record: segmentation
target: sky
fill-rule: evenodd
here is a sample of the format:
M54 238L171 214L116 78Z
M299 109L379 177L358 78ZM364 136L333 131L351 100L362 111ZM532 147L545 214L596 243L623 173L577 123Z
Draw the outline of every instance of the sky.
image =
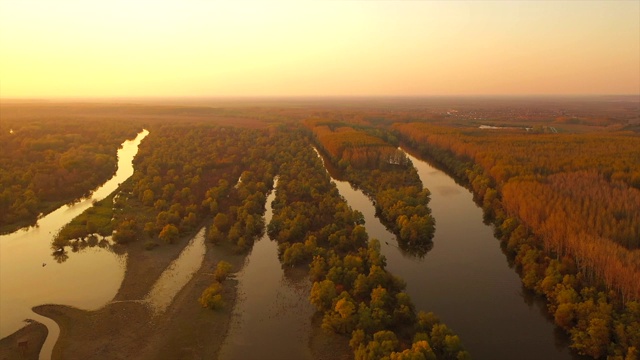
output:
M640 94L640 1L379 1L299 0L295 1L137 0L0 0L0 98L115 97L366 96L519 95Z

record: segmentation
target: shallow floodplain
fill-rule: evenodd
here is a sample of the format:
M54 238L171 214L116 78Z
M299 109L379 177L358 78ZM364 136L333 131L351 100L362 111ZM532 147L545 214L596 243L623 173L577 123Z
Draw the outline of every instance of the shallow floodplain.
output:
M42 318L31 311L34 306L53 303L69 305L84 309L96 309L105 304L114 297L124 277L125 257L96 246L83 251L81 256L70 255L63 263L57 263L52 259L51 241L62 226L91 206L94 200L101 200L110 194L125 180L133 174L132 162L141 141L149 132L144 130L133 141L125 141L118 153L118 169L114 177L99 188L89 197L71 205L66 205L40 219L35 227L19 230L11 234L0 236L0 316L0 338L7 336L24 326L24 320L32 317L42 322ZM55 342L47 341L43 353L50 353ZM49 329L49 336L53 339L57 338L57 325Z

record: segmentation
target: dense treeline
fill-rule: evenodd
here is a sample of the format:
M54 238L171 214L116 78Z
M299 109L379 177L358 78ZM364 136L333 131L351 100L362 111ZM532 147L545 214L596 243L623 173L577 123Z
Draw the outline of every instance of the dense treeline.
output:
M628 276L638 272L640 253L626 250L640 248L640 192L622 179L632 180L640 171L640 137L623 133L618 135L540 135L470 131L419 124L396 125L399 132L416 142L446 149L461 157L471 159L476 165L465 174L480 201L489 207L494 200L501 199L507 214L517 216L544 239L546 247L555 251L560 255L568 254L591 266L591 270L601 274L607 273L614 282L610 284L632 298L640 299L640 290L633 279L620 279L610 274L618 272L622 262L627 269ZM579 241L571 241L570 237L579 237Z
M387 272L377 241L368 239L361 214L350 209L324 174L305 137L294 129L242 129L235 126L264 126L263 121L290 122L317 116L330 121L306 121L318 149L342 171L341 175L364 190L375 202L379 217L399 236L401 248L414 253L427 252L434 223L427 207L429 196L410 163L397 148L397 136L413 142L471 184L477 199L497 224L496 234L523 278L524 285L549 298L549 308L557 324L570 332L575 350L595 357L607 354L613 359L636 358L640 344L640 306L638 302L638 191L640 184L638 138L632 134L536 135L510 131L496 132L407 124L397 125L397 133L370 127L420 119L465 123L459 103L445 105L435 113L421 100L406 104L381 103L374 106L370 103L279 108L260 105L226 108L182 106L58 105L39 106L37 120L18 105L8 112L14 120L8 121L6 106L0 126L0 229L35 220L36 215L86 193L113 174L117 146L140 130L141 118L150 126L151 134L141 145L134 176L121 187L118 195L106 199L73 221L53 246L57 250L70 244L74 251L92 245L109 246L92 234L106 235L115 229L114 240L123 243L145 238L151 249L158 241L172 242L209 220L212 224L207 235L210 241L230 243L239 251L247 250L263 229L264 201L276 175L280 175L273 219L267 230L280 244L281 261L287 265L309 264L314 285L311 300L323 314L323 328L350 336L356 358L466 358L459 339L431 314L416 314L400 280ZM215 283L201 299L202 306L217 308L223 303ZM229 270L222 262L214 277L221 284ZM63 261L67 253L56 250L54 256ZM479 116L467 106L467 118ZM455 105L457 115L443 115ZM538 113L537 118L552 119L547 113ZM501 113L499 106L488 113Z
M640 191L628 188L624 183L610 182L595 172L582 171L578 172L556 174L548 177L544 184L537 181L511 181L502 188L503 202L505 208L517 215L529 228L535 229L535 233L540 235L546 250L558 256L570 255L576 259L580 269L590 276L602 279L612 288L617 290L627 299L640 299L640 250L630 251L618 244L632 244L636 247L640 227Z
M397 235L400 247L406 252L416 256L424 256L433 246L432 240L435 223L428 207L430 196L428 189L424 189L416 170L411 162L401 150L381 138L393 141L393 137L378 129L371 128L359 130L337 122L324 122L309 120L304 123L311 128L317 145L333 164L341 169L343 176L351 183L362 189L370 197L375 200L376 211L387 227ZM353 167L352 154L360 154L363 160ZM330 129L327 123L334 127L335 131Z
M546 134L531 134L520 131L501 130L497 131L440 126L422 123L394 124L394 129L404 136L412 139L418 143L424 143L449 150L458 156L462 156L472 160L479 165L499 184L505 183L514 177L525 177L538 178L561 172L571 172L583 170L595 170L609 180L620 180L635 188L640 188L640 154L637 150L640 146L640 138L632 133Z
M404 290L405 284L385 270L385 261L377 241L369 241L364 227L362 214L351 209L339 194L309 142L308 136L301 130L252 129L230 128L192 124L188 126L173 125L154 128L142 144L134 163L136 171L130 180L121 186L117 195L108 198L73 221L54 242L55 256L63 261L67 256L64 247L71 246L73 250L93 245L95 232L104 235L113 227L115 242L122 244L145 237L150 248L157 245L156 238L170 243L192 231L206 218L212 221L206 238L217 243L229 243L239 251L250 249L254 238L264 230L263 215L267 193L278 179L273 217L268 227L269 235L278 241L282 263L290 266L310 264L310 275L315 284L309 300L324 313L323 328L351 337L351 344L357 359L378 359L388 357L395 359L422 358L468 358L459 338L432 314L416 314L413 305ZM199 300L202 306L215 309L225 305L222 296L223 282L230 269L222 262L216 270L216 282L205 290ZM113 220L97 223L97 219L108 218Z
M310 276L313 283L310 300L323 314L322 327L326 330L351 337L350 343L356 359L464 359L469 357L463 349L459 338L432 314L421 313L416 316L412 301L404 291L405 283L385 270L385 260L377 240L370 240L362 224L362 215L350 208L339 194L319 159L304 137L290 140L288 153L280 153L279 179L273 206L274 212L272 220L268 226L269 235L279 242L283 263L289 265L310 263Z
M233 187L246 165L248 154L266 130L262 130L192 124L187 126L164 126L156 128L143 143L134 162L136 170L132 178L132 186L130 196L122 196L121 202L125 211L117 216L114 238L115 242L126 243L142 236L142 229L152 247L156 238L168 243L175 241L180 235L194 230L202 220L223 210L227 211L236 199L229 196Z
M0 129L0 142L2 146L0 153L0 232L9 232L21 226L35 223L39 214L49 212L64 204L86 195L113 175L117 167L117 150L124 140L133 138L142 129L140 125L131 122L95 121L89 127L83 121L71 120L27 120L15 121L3 119L3 123Z
M313 133L323 150L327 152L340 168L346 168L350 166L354 168L376 168L383 164L406 164L407 160L399 150L381 138L353 128L342 123L334 121L310 120L306 120L305 124Z
M208 206L213 216L213 222L208 231L207 237L209 241L216 243L225 242L234 245L237 251L245 251L251 248L255 239L263 233L265 227L263 215L264 215L267 195L274 185L275 169L276 165L274 161L276 156L288 140L280 133L271 132L269 133L257 133L258 137L250 144L245 144L249 150L243 159L243 163L246 169L233 187L223 183L211 188L207 192L203 205ZM227 201L239 205L219 206L219 201Z
M86 243L86 239L100 235L105 236L113 234L113 241L123 244L140 239L146 239L148 248L157 246L157 238L171 244L182 234L191 232L211 211L217 211L218 202L225 204L231 203L225 193L212 205L209 196L211 191L227 191L241 174L240 161L247 148L238 148L234 145L252 143L255 137L249 134L252 130L237 128L225 128L201 124L185 126L165 126L154 128L141 144L134 162L135 171L133 176L119 187L117 193L96 204L63 228L53 241L54 256L63 251L65 246L71 245L73 250Z
M582 161L584 152L588 153L596 135L574 136L564 139L558 135L504 134L469 131L422 124L404 124L394 126L399 134L414 147L447 167L472 188L477 199L496 224L496 235L502 240L505 251L518 269L525 286L547 297L549 310L558 325L570 333L573 349L596 358L606 355L614 359L635 358L640 347L640 298L639 257L638 250L631 250L618 243L631 239L629 247L636 248L638 239L633 239L639 208L637 190L619 179L628 177L614 176L603 157L594 156L588 166ZM639 140L626 134L618 135L619 144L614 145L617 135L602 135L600 148L616 147L622 156L638 156L629 148ZM539 167L555 156L563 165ZM632 175L638 166L621 166L619 170ZM619 164L630 164L629 158L618 160ZM488 164L509 170L499 172ZM522 147L529 143L528 158ZM570 154L576 154L575 169ZM553 147L554 141L561 143Z

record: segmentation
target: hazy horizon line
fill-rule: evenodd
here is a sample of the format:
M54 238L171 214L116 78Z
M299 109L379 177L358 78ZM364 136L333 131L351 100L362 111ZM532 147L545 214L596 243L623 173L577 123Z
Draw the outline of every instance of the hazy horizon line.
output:
M640 93L633 93L571 94L450 94L428 95L214 95L142 96L45 96L23 97L10 97L0 96L0 101L5 102L40 102L83 101L109 101L132 100L313 100L358 99L418 99L441 98L515 98L523 99L526 98L583 98L636 97L640 100Z

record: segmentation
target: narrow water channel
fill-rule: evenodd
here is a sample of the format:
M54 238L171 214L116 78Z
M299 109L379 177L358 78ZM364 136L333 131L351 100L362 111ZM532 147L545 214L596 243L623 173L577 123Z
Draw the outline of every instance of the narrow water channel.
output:
M395 236L386 229L375 216L375 209L370 199L359 190L353 189L348 182L333 179L340 193L347 201L351 207L363 213L365 220L365 226L370 237L379 239L383 253L387 259L387 269L407 282L407 289L418 311L432 311L458 335L474 359L532 359L567 360L576 358L568 349L565 336L559 332L546 316L544 305L541 301L537 301L523 290L519 277L509 266L491 227L483 223L482 210L474 203L470 191L459 185L449 176L425 162L407 154L417 169L423 183L432 193L429 206L436 221L434 248L422 259L405 254L397 246Z
M62 304L89 310L96 309L104 305L114 297L124 277L126 258L99 247L88 248L77 254L71 254L65 262L57 263L52 257L51 242L59 230L66 224L91 206L94 201L102 200L114 191L123 182L133 174L133 159L137 153L139 143L150 133L145 129L133 140L126 140L118 151L118 169L113 177L93 192L91 196L71 205L65 205L40 219L35 227L26 228L0 237L0 339L10 335L25 325L24 319L32 318L39 321L43 318L32 312L32 307L44 304ZM41 359L49 358L59 332L58 326L50 326L50 322L44 322L50 332L41 352Z
M311 319L316 309L308 301L310 286L307 276L287 274L278 259L278 249L277 242L270 240L266 233L254 245L242 268L236 275L238 282L238 299L234 308L232 323L219 355L220 360L262 360L266 359L293 360L312 359L308 343L311 331ZM267 196L265 219L265 225L271 221L273 211L271 204L275 198L275 190ZM275 179L274 188L278 185Z
M197 271L201 268L204 258L206 250L205 241L205 228L203 227L198 232L188 243L177 258L165 269L150 291L144 299L150 306L154 314L157 315L164 312L171 303L176 295L189 281Z

